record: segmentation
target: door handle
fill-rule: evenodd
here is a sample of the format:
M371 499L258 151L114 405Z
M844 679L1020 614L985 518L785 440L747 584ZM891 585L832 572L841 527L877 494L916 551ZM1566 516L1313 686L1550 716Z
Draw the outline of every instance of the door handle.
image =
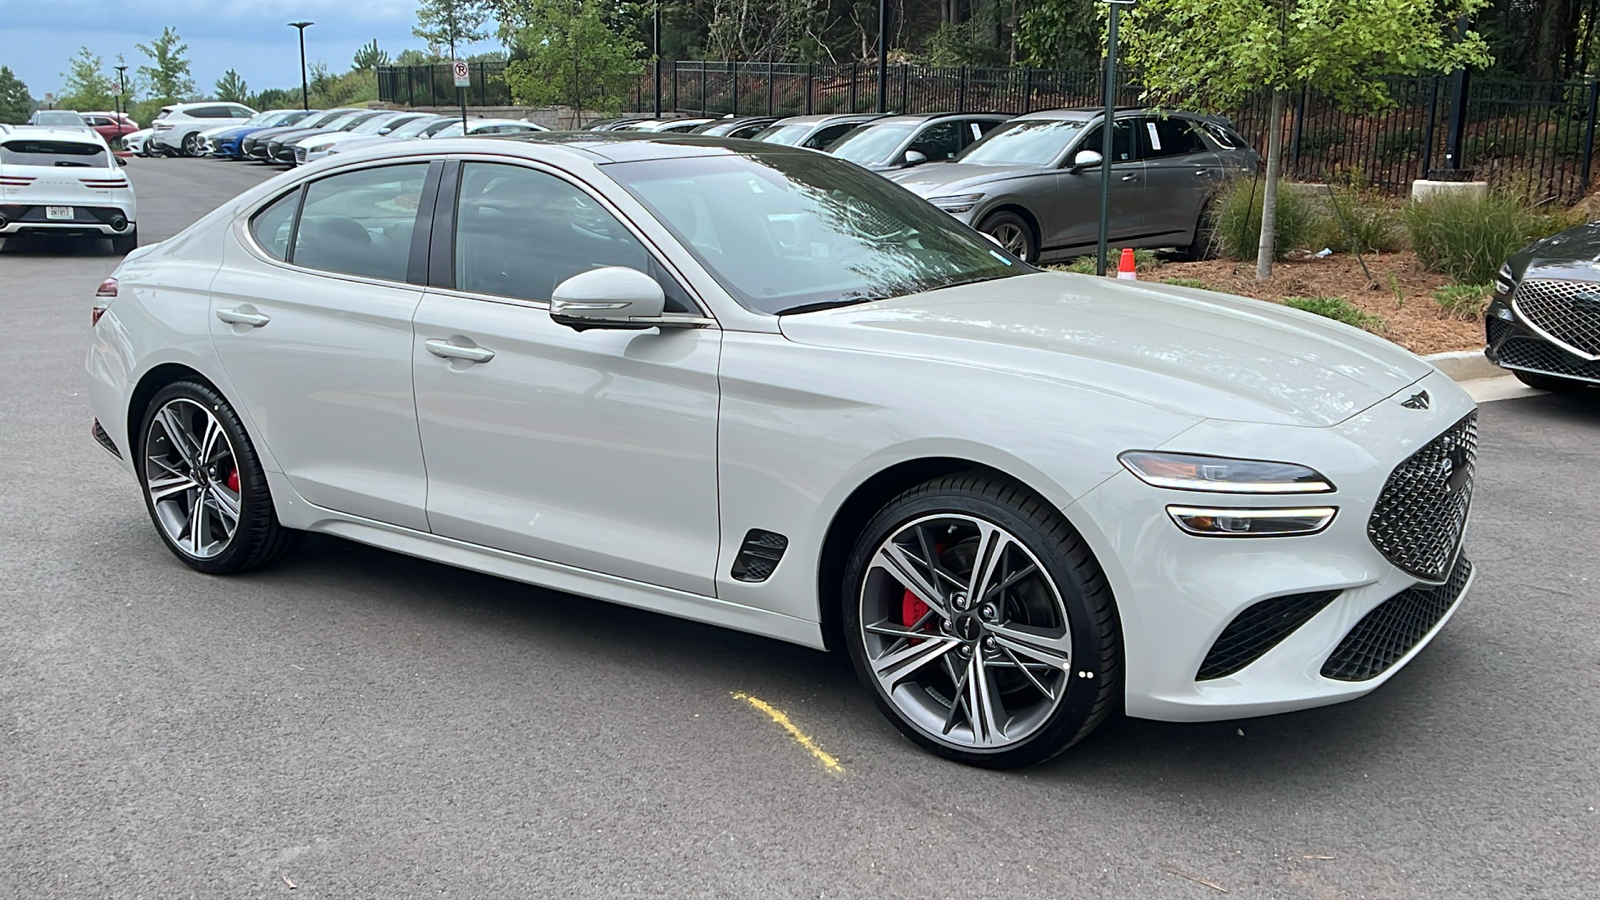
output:
M477 363L485 363L493 359L495 355L493 351L486 348L474 346L464 346L441 339L430 339L425 342L425 347L431 354L444 359L457 359Z
M1137 180L1138 176L1139 175L1130 173L1125 175L1121 176L1120 180L1126 182L1133 181Z
M216 311L217 318L226 323L254 327L261 327L267 324L271 320L267 315L242 309L221 309Z
M1202 168L1194 171L1194 175L1201 177L1207 177L1211 175L1210 170Z

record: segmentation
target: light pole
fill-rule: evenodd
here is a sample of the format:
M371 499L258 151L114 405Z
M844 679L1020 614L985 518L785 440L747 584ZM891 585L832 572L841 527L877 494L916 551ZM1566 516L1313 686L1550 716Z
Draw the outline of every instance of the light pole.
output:
M887 69L887 0L879 0L878 9L878 81L877 90L878 96L877 113L886 113Z
M654 115L656 119L660 119L662 112L661 108L662 96L660 43L661 35L660 0L656 0L653 4L654 10L653 28L654 60Z
M1097 275L1105 276L1108 266L1108 228L1111 182L1111 164L1113 160L1113 130L1116 105L1116 73L1118 14L1121 6L1132 6L1133 0L1103 0L1109 5L1109 15L1107 39L1106 66L1104 80L1104 115L1102 129L1101 194L1098 229L1097 262Z
M300 56L302 75L302 100L303 110L309 110L307 76L304 35L304 30L316 23L308 21L287 23L291 27L297 27L299 36Z
M117 118L117 132L119 141L123 133L123 97L126 91L125 82L125 72L128 67L127 65L117 65L113 67L118 73Z

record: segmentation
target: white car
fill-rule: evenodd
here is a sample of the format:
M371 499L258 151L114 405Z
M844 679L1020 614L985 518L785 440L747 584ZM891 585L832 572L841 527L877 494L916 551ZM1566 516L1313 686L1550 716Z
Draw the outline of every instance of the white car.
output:
M224 575L279 560L305 531L329 534L478 571L817 647L844 647L885 716L921 747L960 762L1003 768L1044 760L1081 738L1121 703L1132 716L1189 722L1269 714L1355 699L1384 683L1441 629L1464 595L1474 570L1460 552L1472 487L1476 410L1466 393L1424 360L1362 331L1275 304L1191 289L1038 271L905 190L851 163L802 149L695 138L575 134L398 142L323 161L244 192L173 239L127 259L107 282L87 361L96 437L138 481L159 537L191 568Z
M147 155L147 142L154 130L147 128L124 135L122 139L122 149L142 157Z
M498 118L484 118L480 119L468 119L465 132L469 135L510 134L527 133L549 131L546 127L529 121ZM458 117L450 124L433 133L430 137L435 138L459 137L463 134L463 123Z
M348 131L338 131L306 138L294 144L294 161L297 166L321 159L328 155L334 146L350 141L357 141L384 136L396 129L419 119L432 119L431 114L418 112L397 112L372 117Z
M256 115L257 111L242 104L217 101L177 104L165 108L152 123L152 134L149 139L150 151L172 155L195 156L201 153L203 140L200 132L222 126L240 124Z
M42 127L56 129L93 130L78 112L70 110L39 109L34 111L27 122L28 126Z
M21 127L0 135L0 238L13 235L102 235L110 237L114 251L124 255L138 246L137 207L133 186L103 138L92 130Z
M393 128L384 135L370 135L332 145L328 149L328 155L351 152L358 149L381 145L388 141L416 138L420 139L430 137L454 123L458 124L460 119L426 114Z

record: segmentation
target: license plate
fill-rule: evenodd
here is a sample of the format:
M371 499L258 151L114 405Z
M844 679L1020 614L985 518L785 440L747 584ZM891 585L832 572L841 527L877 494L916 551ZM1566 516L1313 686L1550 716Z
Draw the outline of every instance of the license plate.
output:
M75 209L71 207L47 206L45 211L47 220L71 220L75 218Z

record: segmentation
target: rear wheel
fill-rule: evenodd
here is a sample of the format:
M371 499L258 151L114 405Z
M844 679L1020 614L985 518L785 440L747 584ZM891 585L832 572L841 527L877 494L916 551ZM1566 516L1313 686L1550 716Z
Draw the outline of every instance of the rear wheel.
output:
M182 140L180 149L183 156L192 157L199 155L200 143L200 135L196 132L192 132L184 136Z
M1214 254L1215 221L1209 201L1197 218L1191 243L1186 246L1177 248L1177 257L1183 261L1199 261L1210 259Z
M1575 380L1517 370L1511 370L1513 375L1524 384L1538 390L1562 394L1576 394L1585 392L1591 387L1588 383Z
M1020 216L1011 212L1001 211L986 217L980 225L978 230L996 239L1004 249L1025 262L1032 263L1037 261L1038 247L1031 226Z
M138 246L138 229L136 225L126 234L114 235L110 238L114 254L121 256L128 254Z
M160 537L180 560L199 571L215 574L240 572L273 562L295 546L301 534L279 525L263 470L247 435L230 405L209 386L193 381L178 381L159 391L148 408L141 431L136 463L150 516Z
M1113 600L1101 570L1081 538L1051 505L1025 488L975 472L936 479L904 493L885 506L866 527L847 568L844 592L846 640L854 666L882 711L908 738L935 754L967 764L993 768L1024 766L1048 759L1087 735L1112 709L1121 683L1121 640Z

